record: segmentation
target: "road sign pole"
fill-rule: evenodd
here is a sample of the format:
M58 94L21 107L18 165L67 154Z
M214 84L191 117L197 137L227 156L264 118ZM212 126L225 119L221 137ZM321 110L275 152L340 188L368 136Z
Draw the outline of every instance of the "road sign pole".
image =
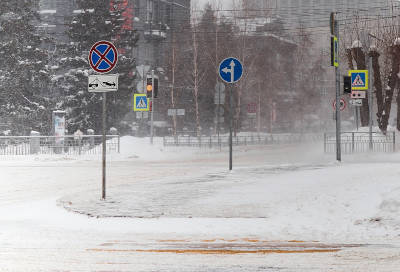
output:
M142 92L147 95L146 82L148 70L145 73L145 65L143 65L142 73L143 71L142 81L143 87ZM141 129L146 128L147 131L148 119L148 117L146 121L145 119L144 121L143 114L142 112L142 117L140 123L140 127ZM136 104L136 101L135 102Z
M151 106L151 120L150 143L153 144L154 125L154 92L154 71L153 69L151 73L152 79L152 89Z
M369 91L368 95L369 111L369 150L372 151L373 151L372 131L373 115L373 95L372 76L372 57L373 56L369 57Z
M336 157L337 161L341 162L341 130L340 109L340 80L339 67L335 66L336 89ZM334 24L335 35L339 42L339 25L337 21L335 19Z
M232 134L233 126L233 85L229 86L230 92L230 125L229 144L229 170L232 170L233 166L233 138Z
M225 82L231 85L229 90L230 102L230 114L229 112L230 118L229 124L230 129L229 138L229 170L232 170L233 166L233 149L232 145L233 139L232 133L233 127L233 88L232 84L238 81L242 77L243 73L243 67L240 61L234 58L227 58L222 61L219 66L219 74L221 79Z
M106 200L106 125L106 117L107 113L106 100L107 95L105 94L109 91L118 91L118 74L114 75L96 75L88 77L88 92L103 92L102 111L102 200ZM99 41L93 45L89 52L88 60L89 64L94 71L100 74L104 74L109 72L116 67L118 59L118 52L115 46L111 42L105 41Z
M103 94L103 102L102 121L102 200L106 200L106 97L107 95L105 91Z
M219 85L218 90L218 97L217 114L216 116L217 120L217 134L218 144L221 150L220 139L220 112L221 96L221 88L219 84L218 87Z

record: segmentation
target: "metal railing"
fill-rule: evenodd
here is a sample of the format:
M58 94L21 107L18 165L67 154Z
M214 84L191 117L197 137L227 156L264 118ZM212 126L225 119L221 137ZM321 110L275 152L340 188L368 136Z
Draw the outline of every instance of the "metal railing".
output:
M243 136L237 136L232 139L234 145L238 146L251 145L285 144L305 142L322 141L322 134L292 134L288 133L286 134L266 134ZM229 146L229 136L202 136L198 137L192 136L182 136L172 137L168 136L163 138L163 142L164 146L179 146L188 147L211 148Z
M51 136L0 136L0 155L27 155L42 154L57 155L55 154L64 155L94 155L102 153L102 135L83 135L79 137L71 135L61 137ZM120 135L106 135L107 142L106 146L108 152L120 152Z
M341 135L341 147L342 153L348 154L355 153L370 152L370 140L368 132L342 132ZM396 152L396 141L395 132L389 132L385 135L381 133L377 132L372 132L372 152ZM336 152L336 135L333 133L324 133L324 153L332 153Z

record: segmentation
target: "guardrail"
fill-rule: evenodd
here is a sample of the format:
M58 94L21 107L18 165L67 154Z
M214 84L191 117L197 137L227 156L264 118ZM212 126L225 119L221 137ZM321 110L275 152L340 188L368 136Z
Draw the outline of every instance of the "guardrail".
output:
M322 141L323 134L291 134L266 134L243 136L237 136L232 138L233 145L239 146L240 145L258 145L281 144L285 144L318 141ZM188 147L211 148L229 146L229 136L202 136L198 137L192 136L179 136L175 137L164 137L163 142L164 146L179 146Z
M341 145L342 153L349 154L354 153L369 152L370 137L368 132L342 132L341 135ZM377 132L372 132L372 152L396 152L396 141L395 132L389 132L385 135L381 133ZM324 153L332 153L336 152L336 135L333 133L324 133Z
M61 137L51 136L0 136L0 155L22 155L45 154L54 155L52 154L75 155L83 155L102 154L102 135L83 135L79 137L71 135ZM108 152L120 152L120 135L107 135L106 137L107 141L106 146Z

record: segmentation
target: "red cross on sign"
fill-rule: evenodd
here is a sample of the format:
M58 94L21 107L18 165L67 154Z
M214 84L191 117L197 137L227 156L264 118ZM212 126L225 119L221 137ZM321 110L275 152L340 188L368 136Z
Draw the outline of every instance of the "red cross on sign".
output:
M111 71L116 65L118 58L118 52L115 46L111 43L107 41L100 41L93 45L90 51L89 56L89 64L93 70L99 73L106 73Z

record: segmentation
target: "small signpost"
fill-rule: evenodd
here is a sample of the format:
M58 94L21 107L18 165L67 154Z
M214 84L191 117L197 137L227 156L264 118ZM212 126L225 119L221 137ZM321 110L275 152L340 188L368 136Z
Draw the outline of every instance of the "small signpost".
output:
M134 94L134 111L137 112L148 112L150 109L150 102L146 94Z
M346 107L346 102L342 97L340 100L340 111L343 111ZM336 99L334 99L332 105L334 110L336 110Z
M351 86L352 90L351 94L351 98L364 99L366 98L366 90L368 90L368 70L351 70L349 71L349 75L351 78Z
M362 99L352 99L348 102L353 106L362 106Z
M257 103L253 102L248 104L247 105L247 114L250 116L256 116L257 112Z
M139 119L148 119L149 117L149 113L147 112L137 111L136 114L136 118Z
M240 80L243 74L243 67L241 63L238 59L234 58L226 58L220 63L219 68L219 75L222 80L227 83L231 84L235 83ZM233 117L233 103L232 86L230 89L230 125L229 148L229 170L232 170L233 166L232 165L233 150L232 145L232 139Z
M89 52L88 60L91 67L98 75L90 75L88 78L88 92L99 92L103 93L103 99L102 126L103 126L102 137L102 200L106 200L106 97L107 99L106 93L110 91L118 91L118 75L102 75L109 72L115 68L118 60L118 52L115 46L111 42L105 41L99 41L93 45Z
M350 70L349 72L349 76L351 76L352 88L352 90L368 90L368 70Z
M118 52L115 46L111 42L105 41L99 41L93 45L89 53L89 63L91 67L95 72L102 73L107 73L114 69L117 63L118 59Z
M185 114L185 109L168 109L168 116L184 116Z
M91 92L102 92L117 91L118 89L118 75L114 74L112 75L89 75L88 87L88 91Z

